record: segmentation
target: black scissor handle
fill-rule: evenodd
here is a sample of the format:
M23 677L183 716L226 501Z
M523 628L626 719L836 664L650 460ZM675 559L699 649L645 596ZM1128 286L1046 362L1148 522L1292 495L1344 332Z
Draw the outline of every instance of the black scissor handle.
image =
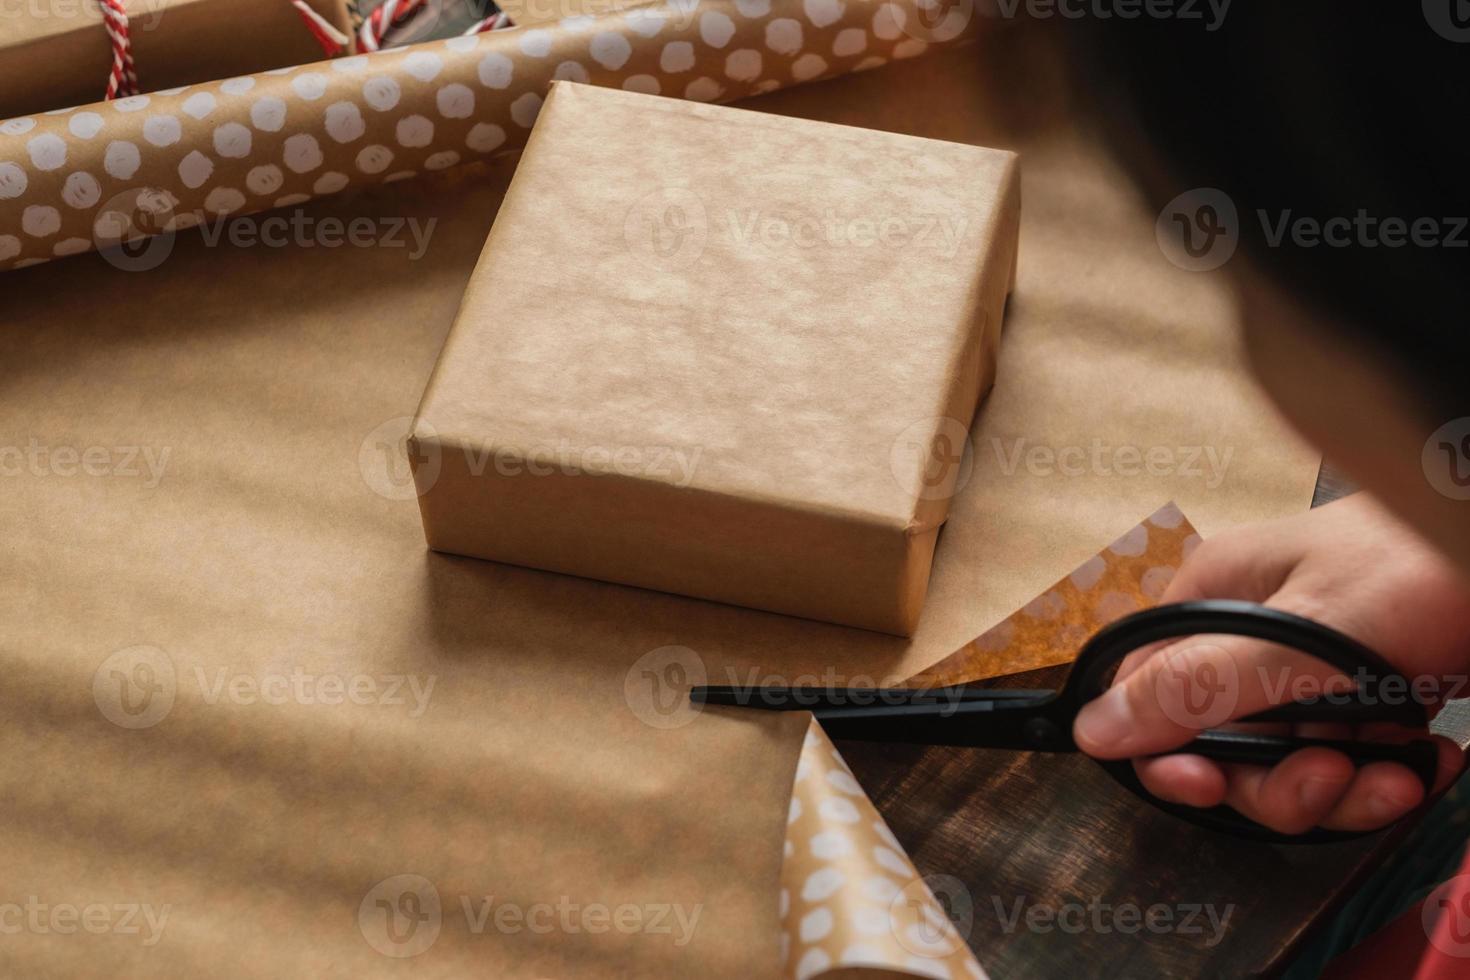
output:
M1409 697L1385 699L1381 687L1391 679L1407 692L1407 681L1378 654L1349 637L1316 621L1251 603L1218 599L1154 607L1118 620L1098 632L1082 649L1061 697L1079 706L1105 692L1120 661L1133 651L1157 641L1201 634L1223 634L1246 636L1286 646L1316 658L1363 683L1353 693L1278 706L1238 720L1249 721L1389 722L1420 729L1428 728L1425 706ZM1321 746L1343 752L1357 765L1380 761L1399 762L1414 771L1424 785L1427 796L1433 790L1438 760L1437 746L1428 740L1399 744L1308 739L1205 730L1191 743L1170 752L1197 754L1220 761L1273 765L1302 748ZM1367 834L1319 829L1294 836L1267 829L1226 806L1203 809L1169 803L1148 792L1138 778L1131 760L1097 760L1117 781L1152 805L1198 825L1244 837L1282 843L1317 843L1353 839Z

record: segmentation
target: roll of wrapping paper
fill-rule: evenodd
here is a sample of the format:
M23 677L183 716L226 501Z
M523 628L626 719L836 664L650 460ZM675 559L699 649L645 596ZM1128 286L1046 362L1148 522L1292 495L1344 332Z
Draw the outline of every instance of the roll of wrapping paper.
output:
M0 122L0 269L22 267L92 249L132 245L155 234L183 230L207 221L287 206L356 186L393 181L514 150L524 145L549 86L560 79L703 101L730 101L804 82L865 70L971 38L975 27L973 0L680 0L561 20L548 27L524 27L438 41Z

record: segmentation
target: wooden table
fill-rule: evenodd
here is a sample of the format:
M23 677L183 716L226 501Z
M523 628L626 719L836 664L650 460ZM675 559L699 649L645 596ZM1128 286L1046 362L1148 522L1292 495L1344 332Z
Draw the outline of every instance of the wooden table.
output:
M990 752L949 748L843 743L842 753L920 869L946 904L991 978L1073 978L1236 977L1274 974L1290 963L1295 947L1389 851L1404 829L1344 844L1301 847L1260 845L1213 833L1159 813L1119 786L1085 756ZM1059 687L1068 669L1059 667L997 680L995 686L1039 688ZM1314 506L1348 492L1347 482L1323 470ZM1172 925L1157 911L1153 929L1142 924L1144 909L1167 906Z

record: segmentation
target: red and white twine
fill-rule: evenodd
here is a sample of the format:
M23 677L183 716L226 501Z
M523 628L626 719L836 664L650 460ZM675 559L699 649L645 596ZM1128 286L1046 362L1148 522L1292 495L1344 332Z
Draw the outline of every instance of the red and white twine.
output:
M358 45L361 51L379 51L393 30L402 26L428 6L428 0L386 0L364 20L359 32ZM511 19L492 2L487 2L488 14L462 33L467 36L514 26Z
M359 31L358 40L359 51L373 52L380 50L389 32L406 22L426 6L427 0L386 0L365 18Z
M513 22L505 12L495 9L493 13L479 21L463 32L465 36L471 36L482 32L498 30L513 26Z
M334 57L351 46L351 37L344 33L310 6L306 0L289 0L299 14L328 57Z
M105 98L109 100L139 94L140 90L132 53L128 19L123 0L98 0L112 52L112 60ZM364 20L358 35L358 50L373 52L380 50L389 34L427 6L428 0L386 0ZM319 13L305 0L288 0L329 58L346 52L352 45L352 39ZM469 35L511 27L514 23L492 2L488 2L490 13L464 32Z
M138 83L131 48L128 17L123 5L123 0L99 0L112 54L112 61L105 98L109 100L138 94Z

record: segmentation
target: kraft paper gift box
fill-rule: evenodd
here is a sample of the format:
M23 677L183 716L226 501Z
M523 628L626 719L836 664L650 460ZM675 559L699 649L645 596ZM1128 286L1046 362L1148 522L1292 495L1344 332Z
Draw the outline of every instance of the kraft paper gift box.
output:
M133 56L142 92L146 92L320 60L324 53L289 0L125 0ZM38 0L0 11L0 79L0 119L90 103L103 98L113 57L99 0ZM340 31L349 27L345 0L307 0L309 7Z
M410 441L424 527L431 548L903 635L917 623L975 407L992 382L1004 303L1013 277L1019 215L1018 164L1013 153L558 82L547 99L418 411Z

